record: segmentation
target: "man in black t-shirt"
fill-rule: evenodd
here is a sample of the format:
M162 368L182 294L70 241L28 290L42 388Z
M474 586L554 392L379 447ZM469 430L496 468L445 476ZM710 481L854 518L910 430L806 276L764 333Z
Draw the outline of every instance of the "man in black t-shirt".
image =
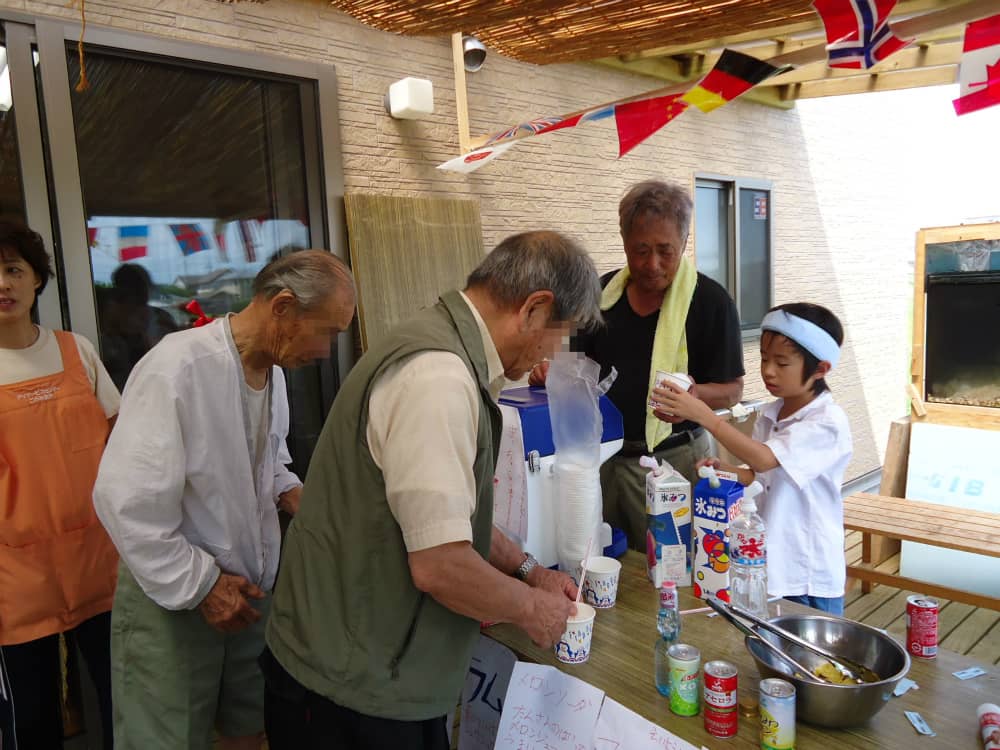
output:
M693 483L697 481L695 463L711 454L710 436L696 424L682 421L649 406L652 374L659 369L686 372L693 381L692 392L713 408L725 408L741 400L744 374L740 325L735 304L721 285L696 270L684 256L693 203L683 187L650 180L636 185L626 193L619 205L620 226L628 268L602 277L605 328L577 336L573 348L600 363L603 377L615 366L619 375L607 394L623 414L625 443L621 452L602 465L601 476L605 521L624 530L632 549L646 550L645 470L638 465L639 455L651 455L668 462ZM547 362L533 369L531 383L544 384Z

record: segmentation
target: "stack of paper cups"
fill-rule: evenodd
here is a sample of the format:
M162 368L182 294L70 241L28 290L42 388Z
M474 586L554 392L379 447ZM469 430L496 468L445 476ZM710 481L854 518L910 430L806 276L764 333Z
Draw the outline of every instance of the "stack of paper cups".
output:
M558 454L554 466L557 496L556 515L556 544L560 568L572 574L577 571L581 562L588 555L588 544L593 540L592 554L600 554L599 535L602 518L602 500L598 465L560 461Z

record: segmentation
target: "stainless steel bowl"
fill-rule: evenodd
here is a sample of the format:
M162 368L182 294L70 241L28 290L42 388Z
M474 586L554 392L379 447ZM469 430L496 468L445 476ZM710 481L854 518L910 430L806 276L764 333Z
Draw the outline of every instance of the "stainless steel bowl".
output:
M888 635L870 626L837 617L817 615L787 615L770 619L773 623L810 642L869 668L883 679L877 682L851 685L821 684L790 677L791 668L749 636L745 642L763 677L778 677L787 680L796 686L796 713L798 718L811 724L834 728L856 726L866 723L884 707L899 680L906 675L910 667L910 659L904 648ZM824 662L823 657L783 640L776 635L760 629L760 634L804 665L814 669Z

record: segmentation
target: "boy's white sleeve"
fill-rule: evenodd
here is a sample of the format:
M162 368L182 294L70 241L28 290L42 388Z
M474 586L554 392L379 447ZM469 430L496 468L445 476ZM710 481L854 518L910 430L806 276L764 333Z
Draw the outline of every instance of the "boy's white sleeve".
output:
M833 421L814 421L804 420L791 423L779 429L775 429L764 443L770 448L778 462L799 489L826 472L841 460L845 453L842 426Z

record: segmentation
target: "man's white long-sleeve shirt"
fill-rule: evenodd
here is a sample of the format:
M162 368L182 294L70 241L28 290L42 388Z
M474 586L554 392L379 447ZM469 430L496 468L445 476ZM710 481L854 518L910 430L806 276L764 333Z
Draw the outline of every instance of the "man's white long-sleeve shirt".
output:
M239 356L232 339L228 318L203 327L167 336L138 363L126 384L119 416L102 460L94 492L96 511L131 572L149 597L167 610L194 609L208 593L222 571L240 575L268 592L273 586L279 557L280 535L276 504L280 494L302 483L286 466L290 460L285 441L290 420L282 370L272 366L269 381L271 407L264 444L254 467L247 386Z

